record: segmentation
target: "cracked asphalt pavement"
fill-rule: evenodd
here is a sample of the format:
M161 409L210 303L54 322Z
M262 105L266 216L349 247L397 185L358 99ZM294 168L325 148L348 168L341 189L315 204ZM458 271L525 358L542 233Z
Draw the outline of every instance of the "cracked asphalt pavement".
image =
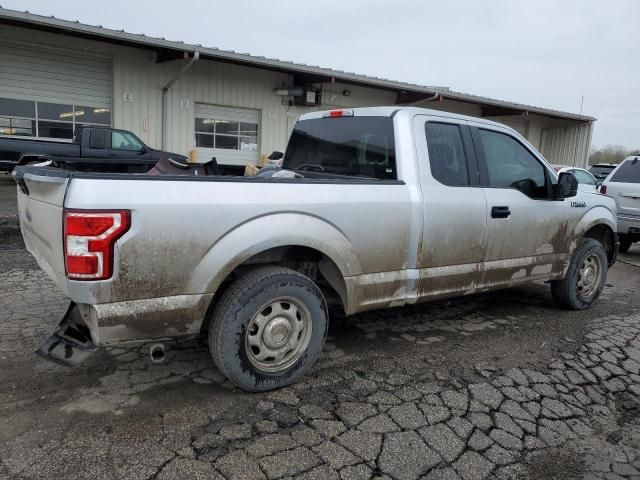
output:
M582 313L556 309L545 284L459 299L345 317L333 313L327 346L318 364L302 382L274 392L250 395L232 387L214 367L203 339L169 343L165 363L151 364L147 346L102 350L77 369L64 368L39 359L33 352L67 307L66 301L23 248L15 215L15 188L8 176L0 180L0 478L23 479L345 479L517 479L601 479L640 478L640 245L635 245L609 272L608 284L596 306Z

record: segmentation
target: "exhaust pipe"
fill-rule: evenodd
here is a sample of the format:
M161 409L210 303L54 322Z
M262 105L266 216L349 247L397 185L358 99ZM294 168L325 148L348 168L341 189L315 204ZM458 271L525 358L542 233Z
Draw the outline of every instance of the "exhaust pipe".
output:
M150 359L152 363L157 364L162 363L165 357L165 348L164 344L160 343L156 343L149 346L149 351Z

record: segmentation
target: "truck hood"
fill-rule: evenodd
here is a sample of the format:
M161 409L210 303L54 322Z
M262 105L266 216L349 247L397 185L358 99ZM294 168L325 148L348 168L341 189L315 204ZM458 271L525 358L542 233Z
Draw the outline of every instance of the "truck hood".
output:
M181 160L185 161L189 158L187 156L181 155L175 153L159 150L157 150L153 149L152 151L151 149L152 155L153 160L158 160L172 158L177 160Z

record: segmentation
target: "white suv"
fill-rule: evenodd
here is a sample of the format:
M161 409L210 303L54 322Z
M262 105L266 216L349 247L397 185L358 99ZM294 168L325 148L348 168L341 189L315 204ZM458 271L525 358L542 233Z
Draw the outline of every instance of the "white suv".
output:
M611 172L601 186L601 193L605 194L614 199L617 205L617 219L620 244L620 252L626 252L630 247L632 243L640 241L640 156L629 156Z

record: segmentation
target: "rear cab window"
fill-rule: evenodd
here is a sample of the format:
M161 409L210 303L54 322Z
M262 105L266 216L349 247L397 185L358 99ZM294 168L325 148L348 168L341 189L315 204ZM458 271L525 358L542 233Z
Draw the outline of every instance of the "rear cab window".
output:
M604 177L608 176L615 168L615 166L601 166L595 165L590 168L590 172L594 175Z
M393 119L389 117L348 116L335 118L321 118L298 121L293 130L283 161L283 168L299 172L306 176L340 176L386 180L397 180Z
M635 158L626 160L618 169L609 180L609 182L624 183L640 183L640 156Z

